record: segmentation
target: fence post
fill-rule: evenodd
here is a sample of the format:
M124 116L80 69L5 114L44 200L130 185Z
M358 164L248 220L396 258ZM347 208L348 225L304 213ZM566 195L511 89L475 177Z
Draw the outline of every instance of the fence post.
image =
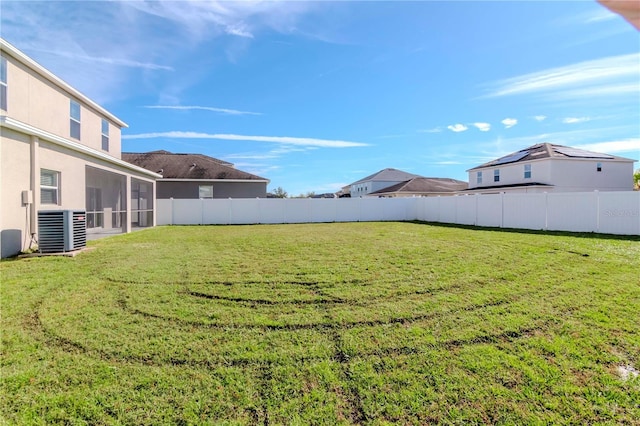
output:
M174 202L174 198L172 197L170 197L171 206L171 210L170 225L174 225L174 219L175 213L174 208L175 210Z
M548 192L544 191L545 197L545 221L544 230L547 231L548 229Z
M504 228L504 215L505 205L504 207L505 191L501 192L501 221L500 228Z
M599 233L600 223L600 201L599 192L598 190L594 190L596 201L596 228L595 232Z

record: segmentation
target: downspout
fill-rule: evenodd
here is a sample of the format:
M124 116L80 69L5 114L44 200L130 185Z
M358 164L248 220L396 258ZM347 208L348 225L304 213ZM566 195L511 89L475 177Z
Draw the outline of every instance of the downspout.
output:
M39 161L38 157L39 151L39 137L31 135L30 154L30 170L31 174L30 179L30 189L32 192L32 202L30 205L30 228L28 231L30 235L37 234L38 230L37 221L37 213L40 203L40 192L39 169Z

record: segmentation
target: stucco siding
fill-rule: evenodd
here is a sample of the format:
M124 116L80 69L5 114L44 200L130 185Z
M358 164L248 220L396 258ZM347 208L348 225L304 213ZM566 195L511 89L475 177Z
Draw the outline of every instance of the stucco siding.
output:
M562 188L566 191L591 191L595 190L606 191L625 191L633 189L633 162L597 160L583 160L573 159L571 160L554 160L551 166L551 177L555 185ZM598 172L596 166L599 161L602 165L602 171Z
M101 127L104 116L98 113L80 100L74 97L3 52L3 56L7 59L7 116L64 138L70 138L70 103L72 99L80 104L81 108L80 124L81 126L80 143L98 150L102 149L102 138ZM110 146L107 152L116 158L120 158L121 146L121 134L120 127L109 121L109 132Z
M28 207L22 204L22 190L29 190L30 184L30 140L28 136L5 128L0 128L0 205L2 206L0 214L0 253L3 258L17 254L21 249L26 239L30 238L29 226L30 216Z
M474 170L469 172L469 189L479 187L486 187L517 184L525 184L536 183L551 184L552 180L550 174L550 161L530 161L513 164L506 164L498 166L485 168L481 170ZM531 178L524 177L525 164L531 165ZM500 180L497 182L494 181L494 170L500 170ZM477 184L477 172L482 171L482 184Z

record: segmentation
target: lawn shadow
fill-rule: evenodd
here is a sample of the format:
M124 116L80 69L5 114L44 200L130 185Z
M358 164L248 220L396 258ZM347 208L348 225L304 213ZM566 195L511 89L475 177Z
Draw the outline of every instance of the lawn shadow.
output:
M610 240L640 241L640 235L622 235L586 232L552 231L513 228L486 227L471 225L456 224L422 221L417 220L415 221L407 221L410 223L434 226L436 227L455 228L459 229L483 231L507 233L543 235L556 236L566 236L582 238Z

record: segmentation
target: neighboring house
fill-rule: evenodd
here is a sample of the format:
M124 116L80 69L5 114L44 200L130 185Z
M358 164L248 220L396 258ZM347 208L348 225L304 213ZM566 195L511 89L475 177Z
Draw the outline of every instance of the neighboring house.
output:
M466 190L468 186L467 182L448 178L438 178L416 177L409 180L372 192L367 196L390 197L414 197L419 196L423 197L430 196L441 196L454 195L460 191Z
M234 168L232 163L225 162L202 154L176 154L162 150L143 153L123 153L122 158L127 162L162 175L157 181L157 199L240 198L264 198L269 180Z
M391 168L387 168L357 181L349 185L351 197L360 197L396 184L398 184L417 177L421 177L421 176L409 173L399 170Z
M38 234L37 217L40 210L86 210L87 232L130 232L132 228L155 226L155 180L159 175L121 160L121 127L127 127L125 123L47 70L3 39L0 41L0 257L12 256L29 247L33 236Z
M629 191L633 189L633 164L635 160L581 149L547 143L541 143L507 155L468 170L469 176L469 188L467 193L533 192L556 192L605 191Z

